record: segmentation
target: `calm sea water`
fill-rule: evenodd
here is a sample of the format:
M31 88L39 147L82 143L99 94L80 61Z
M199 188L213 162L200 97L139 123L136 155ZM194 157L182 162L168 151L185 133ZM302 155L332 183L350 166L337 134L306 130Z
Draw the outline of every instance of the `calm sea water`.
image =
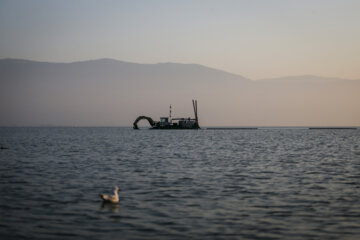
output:
M0 239L249 239L360 239L360 130L323 130L289 129L230 130L166 131L144 130L136 131L125 128L0 128L0 144L8 149L0 149ZM120 187L120 203L116 205L103 205L98 193L110 193L116 184Z

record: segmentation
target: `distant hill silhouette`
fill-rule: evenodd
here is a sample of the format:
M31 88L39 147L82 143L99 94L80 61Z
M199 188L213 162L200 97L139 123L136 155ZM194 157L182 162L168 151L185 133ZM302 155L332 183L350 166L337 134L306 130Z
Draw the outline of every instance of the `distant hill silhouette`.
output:
M141 64L105 59L68 63L52 63L13 59L0 59L0 126L19 126L26 125L41 126L45 125L66 126L130 126L138 115L147 115L156 118L168 115L168 106L172 103L174 116L193 116L191 99L198 98L200 125L225 126L335 126L343 125L348 126L360 125L360 80L349 80L334 78L326 78L307 75L254 81L241 76L195 64L162 63L156 64Z

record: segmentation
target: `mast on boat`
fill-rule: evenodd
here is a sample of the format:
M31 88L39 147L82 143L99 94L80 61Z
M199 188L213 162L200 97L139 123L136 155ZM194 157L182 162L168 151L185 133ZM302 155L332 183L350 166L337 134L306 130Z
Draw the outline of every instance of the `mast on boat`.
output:
M198 128L200 128L199 125L198 120L197 105L197 100L192 100L194 111L195 119L195 123Z

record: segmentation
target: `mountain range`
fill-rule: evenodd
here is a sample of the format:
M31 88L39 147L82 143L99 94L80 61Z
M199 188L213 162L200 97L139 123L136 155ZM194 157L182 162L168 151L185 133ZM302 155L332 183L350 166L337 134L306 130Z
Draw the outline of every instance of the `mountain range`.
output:
M173 117L192 117L193 113L191 99L197 99L200 124L204 126L360 126L360 79L354 80L320 77L308 75L256 80L252 80L242 76L196 64L163 63L153 64L142 64L126 62L110 59L103 59L69 63L54 63L15 59L0 59L0 126L131 126L138 115L145 115L157 120L161 116L169 116L169 105L172 105Z

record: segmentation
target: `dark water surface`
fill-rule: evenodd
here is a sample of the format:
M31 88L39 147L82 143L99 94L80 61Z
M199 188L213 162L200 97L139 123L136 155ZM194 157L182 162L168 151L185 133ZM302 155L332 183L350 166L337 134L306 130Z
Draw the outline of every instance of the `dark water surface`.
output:
M0 128L0 145L9 149L0 149L0 239L229 239L360 239L360 130L267 129L232 131L228 130L168 131L135 130L124 128ZM120 205L102 205L98 193L109 193L116 184L120 187Z

